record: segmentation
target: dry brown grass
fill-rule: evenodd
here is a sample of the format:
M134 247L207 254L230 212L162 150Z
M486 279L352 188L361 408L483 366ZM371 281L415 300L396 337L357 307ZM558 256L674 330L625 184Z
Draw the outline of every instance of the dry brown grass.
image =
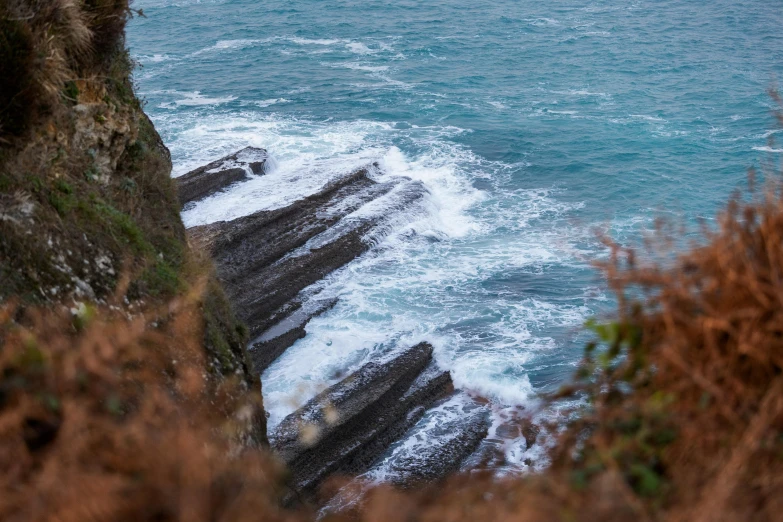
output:
M198 290L161 308L133 317L108 310L25 310L7 304L0 311L0 520L118 520L259 520L283 520L292 518L277 507L281 469L270 455L247 445L247 438L261 413L259 397L244 392L241 383L208 378L203 359Z
M0 136L6 144L11 137L23 135L42 113L48 113L60 103L60 98L74 97L67 86L75 81L103 84L107 63L117 52L124 52L124 25L132 13L126 0L0 0L0 76L3 80L0 90Z

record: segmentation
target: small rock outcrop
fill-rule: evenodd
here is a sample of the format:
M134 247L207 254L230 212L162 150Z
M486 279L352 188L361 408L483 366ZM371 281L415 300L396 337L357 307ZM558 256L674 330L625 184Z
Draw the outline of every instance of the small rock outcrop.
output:
M235 183L248 180L253 175L264 175L268 156L267 152L263 149L251 147L247 147L239 151L224 157L176 178L180 203L183 207L188 203L200 200L221 190Z
M270 435L270 444L288 465L292 475L292 485L301 495L308 496L313 494L320 483L331 474L353 475L367 471L389 446L419 420L427 407L454 390L449 373L438 369L432 359L432 345L421 343L384 362L370 362L349 377L329 388L283 420Z

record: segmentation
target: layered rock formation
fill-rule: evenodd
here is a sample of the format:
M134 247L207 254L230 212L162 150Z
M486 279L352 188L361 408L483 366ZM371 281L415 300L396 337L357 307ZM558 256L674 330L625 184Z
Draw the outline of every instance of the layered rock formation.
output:
M303 328L309 318L327 308L330 303L306 304L307 298L299 295L301 291L357 257L369 249L371 236L385 225L394 214L412 206L425 195L426 190L421 183L402 178L380 183L370 178L370 171L378 168L374 165L353 172L329 184L318 192L281 209L262 211L227 222L219 222L190 229L191 238L210 252L217 266L219 276L240 317L248 324L251 336L258 340L251 345L250 356L257 372L261 372L303 333Z
M331 474L354 475L367 471L389 445L401 436L420 419L427 407L453 390L450 374L439 369L432 360L432 347L426 343L421 343L384 362L370 362L350 376L318 395L301 408L284 419L270 435L270 444L289 465L292 475L292 484L301 494L308 495L313 493L320 482Z
M237 152L231 154L185 174L177 178L178 192L180 202L183 207L188 203L200 200L235 183L248 180L252 175L261 175L265 173L268 156L264 149L247 147Z
M311 195L280 209L259 211L237 219L190 228L191 241L208 251L214 260L218 275L236 311L248 326L252 339L248 354L255 372L261 373L296 340L304 337L308 320L335 305L336 299L322 296L313 284L370 249L374 238L386 232L396 217L416 211L427 192L422 184L406 178L381 179L377 163L341 176ZM405 486L437 479L456 469L487 434L488 418L486 409L476 405L443 423L448 435L412 456L398 449L387 455L391 445L409 432L435 402L454 392L450 374L439 368L432 358L432 345L422 343L368 364L320 394L283 420L270 435L270 445L290 467L292 488L300 498L312 498L319 485L330 475L359 475L384 462L390 473L390 482ZM203 198L237 181L229 172L245 150L222 159L180 178L180 194L198 192ZM251 176L249 163L241 176ZM186 188L195 183L201 188L197 191Z
M433 411L428 413L426 438L422 438L420 432L415 431L405 436L389 453L382 461L377 463L371 471L370 476L402 488L412 488L423 483L433 482L459 470L461 463L475 451L486 436L490 425L489 411L486 406L475 402L469 397L463 394L456 394L448 403Z

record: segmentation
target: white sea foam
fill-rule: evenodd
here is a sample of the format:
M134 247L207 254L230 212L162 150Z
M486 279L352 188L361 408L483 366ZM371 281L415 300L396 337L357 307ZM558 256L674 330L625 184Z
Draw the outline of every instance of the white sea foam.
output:
M391 447L384 458L362 477L376 483L387 482L400 471L409 472L408 466L419 467L426 465L426 461L421 461L418 456L431 455L436 451L432 449L447 444L458 436L450 427L463 422L469 417L479 417L484 416L488 413L486 409L473 402L470 397L464 394L457 394L438 406L428 411L425 415L407 435ZM397 461L401 456L404 460L405 469L401 470Z
M576 96L601 97L599 98L611 98L611 94L600 92L594 92L584 89L572 89L567 91L549 91L553 94Z
M160 63L176 59L166 54L156 54L152 55L142 55L137 58L143 63Z
M783 149L779 148L775 148L768 146L755 146L752 148L755 152L756 151L771 153L783 153Z
M257 39L236 39L234 40L221 40L210 46L200 50L196 51L189 56L194 57L208 53L230 50L241 50L267 41L269 40Z
M333 67L345 68L355 70L370 72L383 72L388 70L390 66L375 66L358 63L350 62L348 63L334 64Z
M253 104L259 107L263 108L278 104L287 103L291 101L284 98L272 98L274 99L269 99L253 102Z
M542 17L543 18L529 19L524 19L524 21L528 22L530 25L539 27L554 26L558 26L562 25L560 21L555 19Z
M578 114L578 111L568 110L554 110L548 109L550 110L546 110L543 112L549 114L564 115L574 115Z
M587 307L520 296L485 297L484 282L509 272L552 263L579 263L573 234L581 241L591 232L567 227L542 230L532 225L537 220L554 221L582 204L560 202L554 189L515 189L497 200L473 186L472 179L480 172L493 183L501 183L517 167L485 161L451 139L465 130L447 126L396 128L395 124L364 121L312 121L268 115L236 114L206 118L180 114L162 115L156 123L162 130L175 129L169 145L175 158L188 158L175 164L177 175L248 145L267 148L278 168L207 199L182 214L187 226L234 218L263 209L279 208L314 191L349 171L378 160L380 168L374 175L381 182L403 175L423 184L428 192L413 210L391 212L371 252L337 271L309 290L340 298L335 307L306 325L307 334L272 364L263 375L265 404L270 414L270 428L323 389L336 382L365 363L424 340L435 346L435 359L442 368L450 370L456 386L492 400L498 405L534 404L536 395L528 375L539 357L557 348L555 340L534 330L544 327L572 328L590 315ZM416 144L417 154L406 153L393 143L403 138ZM519 231L514 241L507 240L509 231ZM371 205L359 212L372 212ZM471 324L486 324L477 330Z
M641 114L630 114L629 116L632 118L646 120L644 121L657 122L666 122L666 120L660 117Z
M765 139L770 137L781 132L783 132L783 129L775 129L764 132L761 136L761 137Z
M203 147L195 156L201 157L175 168L177 173L188 171L198 165L247 145L267 148L280 166L273 174L261 177L239 185L231 191L216 194L183 213L183 219L188 226L235 218L261 210L279 208L316 191L330 181L354 169L368 164L382 153L382 149L366 147L369 134L391 128L388 124L365 122L308 125L291 120L277 120L273 118L244 118L230 117L222 120L198 123L192 128L182 133L182 145L188 148Z
M301 45L312 45L329 46L337 44L342 42L345 40L335 39L311 39L296 37L287 38L287 40L293 43Z
M212 98L204 96L199 91L189 93L180 93L184 98L172 102L177 106L196 106L217 105L227 103L237 99L235 96L219 97Z
M377 53L379 51L369 48L366 44L359 42L351 42L346 44L346 48L351 52L357 54L365 55Z

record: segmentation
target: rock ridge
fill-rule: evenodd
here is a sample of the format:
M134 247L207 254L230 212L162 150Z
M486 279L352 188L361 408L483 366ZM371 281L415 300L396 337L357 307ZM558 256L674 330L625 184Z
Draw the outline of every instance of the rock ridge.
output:
M422 184L405 178L397 178L383 182L375 182L369 174L379 167L375 164L354 171L330 183L318 192L280 209L260 211L228 222L223 221L191 228L189 232L191 240L209 252L217 267L217 271L229 297L242 320L248 325L251 338L257 338L301 308L305 304L298 296L302 290L366 252L371 246L368 236L383 227L390 215L415 205L427 192ZM275 343L255 343L249 351L257 372L261 372L303 333L302 328Z
M370 362L348 377L319 394L299 409L284 419L270 435L270 444L289 466L292 476L292 485L301 495L310 496L327 476L334 474L354 475L367 471L393 441L397 439L420 419L426 408L452 391L453 387L449 373L438 369L432 359L432 346L427 343L420 343L383 362Z
M268 157L266 150L253 147L247 147L241 150L205 165L176 178L178 192L180 203L183 207L189 203L197 201L224 189L235 183L249 180L252 175L261 175L265 174Z

